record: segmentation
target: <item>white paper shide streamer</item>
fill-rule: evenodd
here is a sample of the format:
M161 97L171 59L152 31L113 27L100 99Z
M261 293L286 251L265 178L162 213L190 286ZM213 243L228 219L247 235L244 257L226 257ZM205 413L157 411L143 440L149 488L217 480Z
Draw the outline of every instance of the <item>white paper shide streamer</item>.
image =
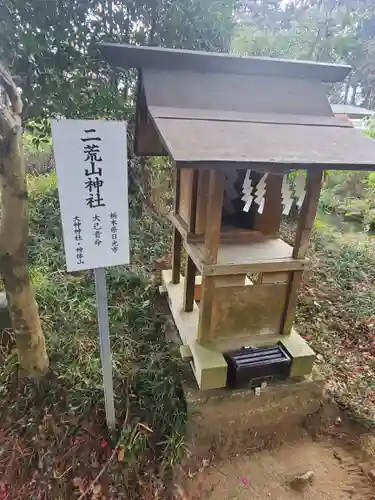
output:
M242 190L243 195L241 199L241 200L245 202L245 204L243 208L243 211L248 212L250 208L253 201L254 197L252 193L253 192L253 188L251 182L251 170L247 170L246 172Z
M258 211L259 214L262 214L263 212L265 202L266 182L268 175L266 172L260 180L256 188L254 196L255 196L255 203L259 206Z
M283 215L289 215L293 202L292 190L290 188L288 180L288 175L284 173L282 181L282 189L281 187L282 197L283 211Z
M298 209L300 209L304 201L306 193L306 179L302 172L303 171L298 171L295 181L295 188L296 204Z

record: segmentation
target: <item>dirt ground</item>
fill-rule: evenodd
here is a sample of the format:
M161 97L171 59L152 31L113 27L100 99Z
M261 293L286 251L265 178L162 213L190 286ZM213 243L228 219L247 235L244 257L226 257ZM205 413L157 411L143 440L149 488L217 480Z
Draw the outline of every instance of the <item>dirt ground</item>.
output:
M211 461L204 459L194 470L189 467L184 469L182 485L178 497L182 500L289 500L299 499L312 500L375 500L375 439L373 433L334 416L337 410L334 406L329 405L306 421L298 438L290 439L285 435L285 439L278 444L253 453L242 453L225 456L219 454L211 457ZM295 485L296 478L307 473L311 475L310 480Z
M186 500L290 500L296 499L317 500L366 500L375 499L375 491L367 476L368 463L364 464L354 455L340 447L333 445L327 440L314 441L307 437L302 441L291 443L287 443L277 449L271 450L265 450L248 456L234 457L227 461L204 467L185 483L185 494ZM291 482L298 475L303 474L311 470L314 474L311 484L308 482L299 490L292 489Z

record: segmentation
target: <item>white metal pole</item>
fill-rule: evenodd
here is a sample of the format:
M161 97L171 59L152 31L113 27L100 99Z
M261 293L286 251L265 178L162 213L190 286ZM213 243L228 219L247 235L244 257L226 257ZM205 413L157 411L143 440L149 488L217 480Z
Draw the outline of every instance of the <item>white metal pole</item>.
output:
M108 429L114 429L116 424L115 417L114 394L113 387L112 364L112 358L110 344L109 329L108 306L105 272L105 268L94 268L96 292L96 301L97 305L99 329L100 343L100 351L102 367L106 416Z

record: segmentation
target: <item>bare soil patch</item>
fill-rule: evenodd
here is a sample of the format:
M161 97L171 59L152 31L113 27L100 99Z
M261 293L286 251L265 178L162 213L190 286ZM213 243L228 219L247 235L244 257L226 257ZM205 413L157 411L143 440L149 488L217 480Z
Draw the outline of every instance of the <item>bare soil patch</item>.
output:
M266 450L247 456L235 457L203 469L186 483L186 495L189 500L259 500L271 499L278 500L289 500L301 498L311 500L369 500L375 498L375 492L366 472L368 465L360 461L357 456L326 440L322 441L313 441L310 437L298 442L286 444L275 450ZM300 490L296 490L291 486L291 482L297 476L305 473L311 470L314 474L311 484L307 481L305 485Z

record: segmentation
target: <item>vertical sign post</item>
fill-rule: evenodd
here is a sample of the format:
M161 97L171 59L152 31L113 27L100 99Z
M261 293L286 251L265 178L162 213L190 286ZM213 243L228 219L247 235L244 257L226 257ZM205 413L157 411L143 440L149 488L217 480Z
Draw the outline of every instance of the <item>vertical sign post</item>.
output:
M112 361L110 345L107 294L104 267L129 264L129 237L126 123L100 120L52 120L52 136L57 174L67 271L94 269L100 340L100 345L107 424L110 429L115 428L115 415L112 370Z
M98 268L94 270L95 276L96 299L97 305L100 342L100 349L103 377L104 393L107 424L110 429L115 428L115 412L113 386L112 367L112 358L110 344L107 293L106 289L105 268Z

